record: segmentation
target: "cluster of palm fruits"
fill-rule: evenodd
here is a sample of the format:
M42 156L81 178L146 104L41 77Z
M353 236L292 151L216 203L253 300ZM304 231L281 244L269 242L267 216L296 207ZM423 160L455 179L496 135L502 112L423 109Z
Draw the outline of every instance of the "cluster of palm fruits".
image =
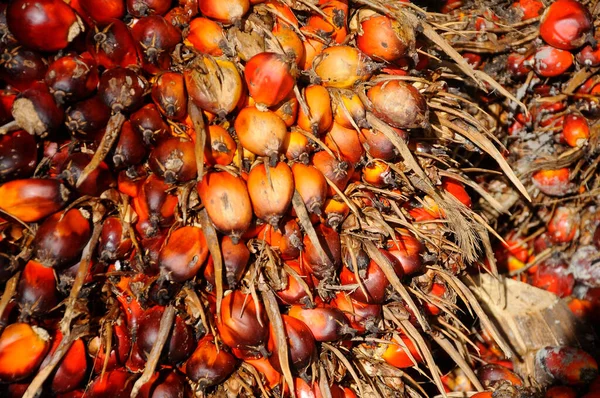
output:
M462 374L473 391L507 391L504 379L517 386L513 394L533 394L540 386L526 384L502 369L474 371L483 357L472 350L481 319L488 346L509 347L463 280L466 271L498 273L490 234L503 213L530 200L518 160L511 169L503 147L538 172L552 172L521 154L522 141L498 142L508 130L514 138L531 131L543 120L549 135L570 123L573 131L555 144L568 150L554 153L566 167L585 160L590 168L576 168L582 186L593 183L593 122L583 115L596 111L593 93L577 91L592 74L562 95L560 75L548 61L575 50L583 71L595 67L592 14L579 4L589 23L566 38L544 27L545 20L565 19L561 6L540 7L545 17L504 25L488 6L483 14L458 1L433 4L378 0L179 0L13 0L0 6L0 286L0 394L7 397L76 397L295 396L300 397L427 396L459 389L449 375ZM501 77L497 63L511 49L532 44L539 35L549 46L522 53L524 74ZM548 348L539 365L553 373L562 357ZM581 368L587 382L598 373L590 356ZM514 40L516 26L534 30L535 38ZM533 175L534 184L541 192L553 176ZM563 95L564 108L548 105L550 96ZM539 76L518 90L531 68ZM530 14L530 1L509 11ZM565 195L576 182L570 168ZM478 45L494 54L485 59L477 51ZM465 31L459 40L454 35L462 23ZM555 213L535 212L540 220ZM544 203L534 194L534 207Z
M600 52L597 41L599 8L597 4L570 0L558 0L549 4L536 0L520 0L515 2L485 7L460 1L448 1L444 10L462 21L453 27L468 33L454 36L449 40L474 68L487 72L515 96L512 103L496 96L484 95L480 97L482 106L497 110L497 137L506 148L505 157L532 197L532 203L524 202L506 180L489 180L482 185L499 200L505 201L509 216L499 216L494 224L503 239L496 244L495 255L499 272L511 278L550 292L567 305L581 324L598 333L597 315L600 308L600 268L598 261L600 231L597 195L599 183L597 175L599 118L598 105ZM587 346L588 353L573 347L557 347L540 351L540 361L561 367L544 373L552 375L544 382L558 384L547 391L546 396L597 396L597 347L597 343ZM490 351L491 344L484 344L493 361L512 367L498 347ZM561 362L557 362L553 356L555 350L562 350ZM489 208L488 214L500 214ZM583 368L596 371L579 371Z

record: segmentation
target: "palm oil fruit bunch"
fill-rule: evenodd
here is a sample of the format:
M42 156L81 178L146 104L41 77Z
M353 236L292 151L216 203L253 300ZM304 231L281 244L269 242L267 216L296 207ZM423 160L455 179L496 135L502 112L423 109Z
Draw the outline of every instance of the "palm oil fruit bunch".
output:
M518 120L529 135L543 131L555 140L550 152L529 149L529 154L560 157L560 168L532 161L540 175L532 179L540 192L571 192L577 181L585 181L585 197L591 199L595 178L587 165L593 165L595 46L592 13L573 0L522 23L525 30L540 25L539 39L513 38L500 17L489 11L474 19L474 31L455 43L451 32L472 22L460 2L363 0L220 0L11 0L0 7L0 397L285 397L430 396L458 389L448 375L462 376L471 390L483 392L504 376L499 371L490 377L473 372L479 358L470 339L479 317L491 344L507 345L461 278L486 261L488 273L498 270L490 236L497 218L508 211L509 201L496 198L490 175L524 202L537 193L521 182L507 161L499 121ZM585 202L591 217L585 218L568 204L544 215L549 240L565 254L597 226L590 203ZM508 42L520 50L512 56L522 74L495 76L500 69L482 54ZM587 262L573 279L592 288L597 279L592 256L572 255ZM581 84L563 95L560 90L573 68L590 71ZM532 87L519 95L497 82L521 82L527 74ZM552 372L559 358L542 364L561 381L573 375ZM531 105L523 109L509 106L517 95ZM583 247L596 247L595 231Z
M496 136L507 149L503 154L532 197L532 203L525 203L507 179L488 179L479 181L511 214L509 218L489 207L485 214L501 216L493 223L502 238L494 247L497 271L513 279L552 293L559 305L566 305L573 313L578 334L592 335L599 332L596 316L600 307L600 269L598 262L600 232L598 206L598 134L600 125L598 108L599 78L597 69L600 52L597 41L599 9L596 4L573 0L540 1L534 0L520 0L487 7L448 0L444 10L449 19L460 19L462 23L457 30L463 34L449 37L449 41L475 68L488 73L514 96L513 100L487 95L478 104L496 117ZM597 376L597 339L591 338L591 344L582 340L578 343L559 339L563 347L552 341L536 348L535 366L531 365L531 374L520 374L525 384L537 384L546 396L593 396L592 382ZM489 340L483 339L481 348L488 361L509 366L508 357Z

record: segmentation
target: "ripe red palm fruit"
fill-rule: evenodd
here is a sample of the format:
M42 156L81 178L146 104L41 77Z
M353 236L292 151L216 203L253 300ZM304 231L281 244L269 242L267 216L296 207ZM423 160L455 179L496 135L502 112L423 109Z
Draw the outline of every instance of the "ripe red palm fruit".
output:
M11 86L16 90L23 91L27 89L36 81L43 80L47 69L47 61L37 52L31 51L23 47L9 47L5 48L0 56L0 76Z
M169 0L127 0L127 9L130 14L138 18L147 16L152 15L164 15L171 7L173 3Z
M138 196L133 199L133 206L135 211L138 216L138 222L136 226L146 237L152 237L162 228L169 226L173 223L175 209L178 203L177 196L168 193L169 186L154 175L150 175L143 183L139 192Z
M234 355L241 358L256 358L260 352L264 351L264 347L267 342L269 331L267 320L266 313L260 302L255 302L250 295L245 294L237 289L222 299L220 319L217 319L217 328L222 341L233 350Z
M320 305L314 308L307 309L300 305L292 305L289 310L288 315L304 323L309 328L313 335L315 340L320 342L324 342L340 340L348 335L353 333L353 329L349 325L348 321L341 311L336 308Z
M138 50L142 57L143 68L152 75L164 70L168 70L171 65L171 54L177 44L181 42L181 32L175 27L158 14L141 18L138 20L131 30L132 36L138 46Z
M286 336L289 360L292 369L300 374L304 374L316 358L317 351L315 340L309 327L301 321L288 315L282 315L282 319ZM268 359L271 364L278 372L282 373L278 346L273 329L271 330L267 347L271 355Z
M84 53L80 55L69 55L59 58L49 65L47 72L45 76L45 81L57 102L61 104L65 102L77 102L86 98L93 94L96 89L99 82L99 76L95 61L89 53Z
M21 309L22 314L34 315L38 316L49 312L58 302L56 286L56 278L53 268L46 267L36 261L30 260L23 269L18 288L17 300Z
M382 15L368 11L359 12L358 19L360 26L356 40L356 44L359 49L372 58L389 62L395 61L402 57L406 56L411 49L415 46L414 32L409 28L402 25L398 20Z
M569 193L574 187L570 180L570 168L562 168L560 169L552 170L548 169L537 171L532 176L532 181L535 187L539 189L544 194L552 196L563 196Z
M77 188L76 183L85 167L92 161L92 155L87 153L79 152L68 156L58 169L60 175L68 184L72 188L81 195L86 195L96 197L100 196L106 190L115 185L114 179L109 167L105 162L101 162L98 167L89 174Z
M90 225L89 214L84 214L82 210L76 208L67 211L66 213L56 213L42 223L36 233L33 243L36 258L41 263L47 266L55 268L62 268L72 265L80 259L81 254L91 235L91 229Z
M192 330L185 322L181 316L177 315L166 343L163 349L162 357L167 364L174 365L178 364L186 360L194 349L195 342ZM137 339L142 357L146 359L156 342L158 334L160 322L165 308L160 306L154 306L145 311L139 320L139 326L137 334Z
M189 379L194 383L197 389L202 390L221 383L234 371L237 365L237 361L235 357L223 349L214 344L214 336L210 335L205 335L198 343L195 350L186 363L186 373Z
M315 228L320 244L328 258L322 259L307 233L303 238L304 247L304 266L318 279L327 279L333 276L341 264L341 247L339 234L333 229L322 224L320 224Z
M47 85L41 82L36 82L28 89L20 93L16 100L14 101L11 112L16 123L30 134L44 137L49 134L53 133L61 126L64 116L64 112L58 105L53 95L51 94Z
M92 382L86 391L86 395L92 398L103 398L107 397L116 398L129 398L134 384L133 380L135 376L124 369L119 369L108 372L103 375L98 375Z
M294 72L292 68L293 64L287 61L283 55L270 52L262 52L251 58L246 64L244 74L250 96L259 104L267 107L276 105L287 97L294 87L295 81Z
M592 19L587 7L575 0L558 0L547 8L542 16L540 24L540 35L545 42L554 47L565 50L573 50L583 45L588 38L586 36L592 29Z
M404 274L409 275L419 272L423 269L423 262L421 258L421 255L424 249L423 244L407 230L403 230L396 234L395 239L389 239L387 242L387 248L390 254L396 258L399 261Z
M23 130L17 130L0 137L0 181L11 180L28 177L32 175L35 170L38 160L37 144L35 138Z
M177 282L183 282L193 278L204 263L208 255L208 247L203 233L201 229L193 226L184 226L170 233L165 245L162 247L158 261L159 266L167 276L168 279Z
M121 19L125 14L125 0L79 0L79 4L83 10L96 24L101 25L108 23L113 19Z
M351 327L357 330L358 333L378 331L379 329L378 325L381 319L382 306L378 304L367 304L356 300L352 298L347 294L343 292L338 292L333 300L332 299L331 305L343 312Z
M61 0L37 0L33 1L23 0L17 0L10 3L7 9L6 16L9 29L19 43L37 51L48 52L54 52L65 48L85 29L82 21L75 11L68 4Z
M197 167L195 155L194 144L190 141L174 137L161 140L154 148L149 157L148 163L152 171L158 176L164 179L166 183L170 184L186 182L196 178L197 174Z
M594 380L598 375L598 365L594 358L589 354L581 349L567 346L562 346L558 347L547 347L540 349L536 355L536 366L556 380L569 385L582 385L587 384Z
M187 96L183 74L175 72L165 72L158 75L153 84L151 95L154 102L162 114L169 119L180 120L184 119L187 114Z
M200 10L203 15L209 18L225 24L230 24L240 20L248 11L250 7L250 2L247 0L234 0L225 2L221 2L212 0L199 0L198 5Z
M287 286L282 290L276 292L277 295L282 302L288 305L300 304L304 305L310 303L309 293L313 288L312 280L309 274L303 270L298 260L286 260L286 265L294 271L296 275L300 280L304 281L307 286L307 291L294 276L288 273L288 278Z
M142 398L153 398L176 397L185 397L190 393L188 384L184 376L174 370L164 369L153 375L149 381L142 386L139 392L139 396Z
M98 25L91 29L87 37L87 49L94 58L98 65L108 69L119 66L124 67L136 65L139 63L138 54L135 42L127 25L119 19L110 19L105 22Z
M523 386L523 381L521 377L509 369L503 366L495 364L489 364L478 369L478 376L484 387L488 388L489 387L493 388L505 383L509 383L514 386Z
M58 364L53 373L49 378L52 391L57 394L69 392L77 388L83 380L87 371L87 357L85 345L82 339L77 339L72 344L64 356ZM52 346L48 354L40 366L43 368L46 364L50 362L52 356L57 349L64 336L58 329L53 335Z
M586 118L579 114L567 114L564 118L561 135L561 137L566 143L572 147L581 147L586 144L590 135L590 129Z
M573 64L573 56L569 51L563 50L549 46L543 46L537 50L534 56L534 63L533 68L536 73L543 77L555 77L564 74Z

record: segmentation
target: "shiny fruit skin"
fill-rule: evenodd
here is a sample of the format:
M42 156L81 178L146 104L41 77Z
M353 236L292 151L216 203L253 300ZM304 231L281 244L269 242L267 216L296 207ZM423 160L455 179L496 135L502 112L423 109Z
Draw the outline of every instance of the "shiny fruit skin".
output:
M189 42L197 51L214 56L219 56L223 55L222 47L226 45L226 39L224 30L218 23L207 18L199 17L192 20L189 25L189 30L185 40Z
M323 141L331 151L339 156L343 160L348 162L351 170L353 170L355 165L360 162L365 152L361 140L360 135L353 127L349 128L344 127L336 122L333 122L330 128L326 133ZM354 172L349 170L351 175Z
M197 273L208 257L208 247L203 233L201 229L193 226L184 226L170 233L169 237L160 252L159 261L159 266L166 274L169 279L179 283L193 278Z
M85 345L82 339L76 339L61 360L53 373L50 377L52 391L57 394L70 392L78 387L83 380L87 372L87 357ZM42 368L48 363L58 347L63 337L61 331L56 331L53 337L52 344L50 351L40 366Z
M163 369L152 376L150 380L141 387L139 394L140 398L183 398L189 395L188 384L184 376L183 376L175 370Z
M304 323L311 331L316 341L323 342L335 341L342 338L352 330L349 325L347 320L341 311L336 308L321 306L311 309L306 309L299 305L292 305L289 310L288 315Z
M25 378L32 374L42 362L50 347L51 340L50 336L44 329L24 323L13 323L5 328L0 337L0 381L5 382L14 382Z
M328 188L327 182L322 172L313 166L305 165L301 163L294 163L292 166L292 170L294 178L295 189L297 190L309 212L320 215L327 196Z
M134 375L123 369L118 369L106 373L105 375L98 375L92 382L86 391L86 395L90 398L129 398L134 384Z
M399 336L406 347L394 342L388 345L382 356L387 363L398 368L406 368L415 366L410 356L407 354L406 349L407 348L414 359L419 363L424 362L419 352L413 342L406 336L403 335Z
M252 57L246 64L244 74L250 96L259 104L269 107L277 104L286 98L294 88L295 80L291 66L286 60L284 56L280 54L269 52L262 52Z
M400 22L383 15L375 14L360 21L360 30L356 40L356 44L359 49L372 58L389 62L393 62L406 55L411 44L409 37L405 37L401 34L403 31Z
M43 315L53 309L58 302L58 296L56 288L56 278L53 268L46 267L36 261L30 260L24 267L19 281L17 299L22 313L38 316Z
M573 55L568 51L559 49L549 46L543 46L536 51L534 58L534 71L539 75L543 77L556 77L565 73L573 64Z
M221 309L221 317L217 321L217 328L222 341L228 346L233 349L236 356L246 358L254 358L258 356L259 351L267 342L269 331L266 313L260 302L256 303L251 296L245 294L238 290L235 290L223 298Z
M577 114L569 114L564 117L561 136L564 141L571 147L583 147L587 142L590 135L590 128L587 119L581 115Z
M79 0L79 3L84 12L95 22L100 25L104 25L113 19L121 19L125 14L125 0Z
M64 213L56 213L42 223L39 228L34 239L33 244L36 258L43 264L55 268L63 268L71 265L80 259L81 254L91 235L91 229L89 220L83 214L81 210L77 209L72 209Z
M420 272L424 267L424 265L421 256L424 250L423 244L407 230L403 230L401 233L396 235L395 239L389 239L387 242L387 251L398 260L405 275L410 275Z
M330 128L333 122L333 115L331 107L331 99L328 90L324 87L320 85L310 85L304 89L304 96L310 115L305 114L301 107L299 110L297 124L303 130L311 132L316 135L322 134L328 129Z
M68 190L58 180L33 178L35 179L14 180L6 183L0 186L0 197L2 197L0 204L0 208L11 215L25 222L37 222L61 209L66 203L68 199Z
M0 137L0 181L11 180L22 178L26 178L32 175L35 170L38 161L37 144L35 138L30 134L23 130L17 130Z
M578 211L570 207L564 206L560 206L555 209L554 213L547 226L547 231L550 238L554 243L568 243L574 239L579 230L580 218Z
M230 164L233 161L237 145L235 141L226 129L218 125L210 125L208 128L207 140L205 145L204 154L204 160L207 165L211 166L217 164L225 166Z
M250 2L247 0L234 0L225 2L221 2L212 0L199 0L198 3L201 13L205 16L211 19L224 24L231 24L241 19L248 11L250 7Z
M186 360L194 349L195 342L192 329L185 322L181 316L177 315L175 321L168 339L163 349L162 356L165 362L172 365L178 364ZM139 320L138 337L137 343L139 344L143 358L147 358L155 344L157 338L160 322L164 312L164 307L158 306L154 306L145 311Z
M568 168L555 169L557 170L546 169L535 172L532 176L532 181L535 187L539 189L543 193L550 196L563 196L569 193L573 189L573 185L570 180L570 169Z
M540 24L540 35L543 40L550 45L556 48L564 50L573 50L581 46L587 40L586 36L592 29L592 18L586 6L574 0L559 0L552 4L547 8L542 16Z
M282 119L273 112L268 110L262 111L254 107L246 107L239 112L234 123L234 127L239 140L243 147L256 155L269 157L274 160L282 150L287 134L287 127Z
M68 46L75 37L85 29L80 18L68 4L61 0L37 0L33 1L23 0L12 1L7 9L7 20L10 31L20 43L34 50L45 52L53 52L63 49Z
M289 166L285 162L280 162L274 167L269 167L267 172L267 166L263 163L256 166L251 170L248 176L248 189L254 212L258 218L262 219L275 226L290 207L294 190L293 174Z
M288 315L282 315L282 319L287 342L289 357L289 362L293 370L301 374L305 372L314 361L316 357L317 351L315 340L309 327L301 321ZM278 372L282 373L278 348L274 331L271 331L267 348L272 354L269 358L269 362Z
M318 170L342 192L345 190L348 183L354 172L354 168L352 163L337 159L325 151L319 151L313 157L312 162L316 169ZM328 196L334 196L337 192L331 187L328 188Z
M197 187L198 192L209 216L219 231L230 236L233 242L237 243L242 235L250 226L253 215L252 205L246 184L242 178L234 176L225 171L218 172L210 172L204 176L202 180Z
M237 365L237 359L232 355L223 349L216 346L212 335L207 335L199 341L195 350L186 363L186 374L191 381L197 384L200 389L204 389L221 383L234 371Z
M187 96L183 74L175 72L165 72L158 75L152 87L151 95L154 102L162 114L169 119L178 120L183 120L187 114Z
M515 386L522 386L523 382L522 378L511 370L503 366L495 364L489 364L478 369L477 374L484 387L494 387L507 382Z

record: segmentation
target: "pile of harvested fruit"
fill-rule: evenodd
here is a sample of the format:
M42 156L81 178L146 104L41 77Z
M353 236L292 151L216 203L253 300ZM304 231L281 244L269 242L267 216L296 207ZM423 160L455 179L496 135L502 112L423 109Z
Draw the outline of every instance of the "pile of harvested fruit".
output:
M10 0L0 10L0 397L300 397L304 398L471 396L482 397L599 397L597 319L600 309L600 181L598 174L600 134L600 26L600 2L589 1L228 0ZM502 300L492 300L493 291L503 291Z

